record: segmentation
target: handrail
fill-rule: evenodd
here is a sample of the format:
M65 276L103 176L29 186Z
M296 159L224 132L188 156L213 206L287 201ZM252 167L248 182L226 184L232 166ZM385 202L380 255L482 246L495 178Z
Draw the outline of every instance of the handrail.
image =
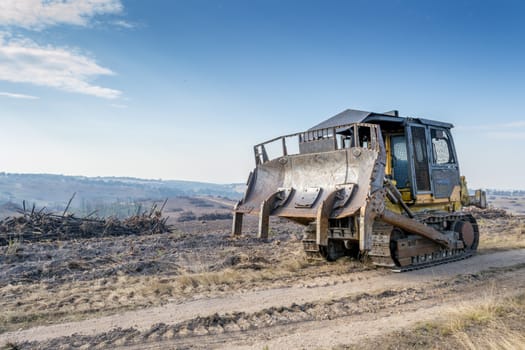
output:
M300 135L305 133L318 131L329 130L345 128L356 125L361 126L376 127L377 125L378 124L364 123L347 123L349 124L344 124L335 126L333 127L316 129L299 132L276 137L267 141L254 145L254 147L260 146L273 142L282 138L292 137Z
M282 155L284 156L288 155L288 152L286 142L286 138L295 137L299 137L299 143L314 141L319 139L305 141L306 135L309 134L316 134L324 139L336 138L337 130L356 126L359 127L369 127L372 129L378 130L378 125L369 123L350 123L346 124L342 124L327 128L321 128L279 136L261 143L254 145L254 152L257 165L269 161L269 159L264 146L279 140L282 142ZM375 143L378 135L371 135L371 142Z

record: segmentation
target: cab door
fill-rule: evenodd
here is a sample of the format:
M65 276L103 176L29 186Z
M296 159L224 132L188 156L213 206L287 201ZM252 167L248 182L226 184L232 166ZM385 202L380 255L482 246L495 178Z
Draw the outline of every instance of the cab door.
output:
M407 150L406 137L405 135L392 135L390 138L392 163L392 172L393 178L396 182L396 187L400 189L406 188L410 188L408 154Z
M460 184L459 168L456 157L455 150L452 138L448 129L429 126L431 154L432 159L431 166L431 171L434 196L436 198L446 198L450 197L455 186Z
M411 167L412 188L414 195L423 194L432 194L430 173L429 154L427 144L427 128L423 125L409 123L406 128L408 137L408 141L409 159Z

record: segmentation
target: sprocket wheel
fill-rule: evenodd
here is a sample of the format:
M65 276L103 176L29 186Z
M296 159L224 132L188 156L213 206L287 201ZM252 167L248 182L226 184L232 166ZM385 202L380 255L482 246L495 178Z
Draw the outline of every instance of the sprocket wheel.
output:
M466 250L475 250L476 248L475 246L477 241L476 237L476 233L473 226L469 221L465 221L461 220L462 221L456 221L453 225L453 230L459 234L459 238L464 242Z

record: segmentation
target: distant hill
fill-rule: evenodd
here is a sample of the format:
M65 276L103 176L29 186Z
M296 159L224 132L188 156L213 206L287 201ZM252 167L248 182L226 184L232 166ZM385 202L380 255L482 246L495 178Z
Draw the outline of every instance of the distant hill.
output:
M52 210L63 210L73 193L77 193L71 207L88 210L92 207L103 204L126 203L132 203L144 201L161 200L169 197L190 196L220 196L235 199L241 198L244 188L244 184L218 184L188 181L166 180L149 180L125 177L96 177L70 176L47 174L17 174L0 172L0 205L11 203L21 206L24 199L29 207L34 204L38 207L46 207Z
M516 190L518 189L510 190L488 189L486 189L486 191L487 195L504 196L525 196L525 190Z

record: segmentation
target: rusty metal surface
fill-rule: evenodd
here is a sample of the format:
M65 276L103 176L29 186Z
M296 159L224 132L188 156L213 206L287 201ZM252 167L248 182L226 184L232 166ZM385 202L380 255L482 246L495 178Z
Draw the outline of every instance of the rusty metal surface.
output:
M336 191L338 198L336 208L330 212L330 217L336 218L353 215L365 204L367 196L370 190L371 181L376 162L382 151L382 140L376 125L362 124L362 126L373 130L371 139L367 148L357 147L339 149L327 152L285 155L272 159L265 160L259 157L265 152L256 152L256 160L258 164L249 181L246 194L237 207L236 212L258 214L262 203L272 195L276 189L285 188L288 192L285 201L280 201L279 205L273 207L271 215L283 217L316 219L318 207L332 192ZM331 144L335 144L335 136L327 129L319 131L318 135L324 135ZM256 150L271 142L283 140L290 135L286 135L256 146ZM300 135L304 139L311 136L306 132L292 135Z
M439 231L416 220L411 219L405 216L392 212L386 209L380 216L381 220L389 224L400 228L408 232L416 234L422 236L447 248L453 248L455 247L447 236L446 236Z
M475 241L475 234L473 225L470 222L466 221L457 221L454 225L453 229L454 231L459 233L459 237L464 243L466 247L471 248L473 245Z
M299 193L298 191L295 197L295 208L311 208L321 193L321 188L319 187L310 187L302 189Z

